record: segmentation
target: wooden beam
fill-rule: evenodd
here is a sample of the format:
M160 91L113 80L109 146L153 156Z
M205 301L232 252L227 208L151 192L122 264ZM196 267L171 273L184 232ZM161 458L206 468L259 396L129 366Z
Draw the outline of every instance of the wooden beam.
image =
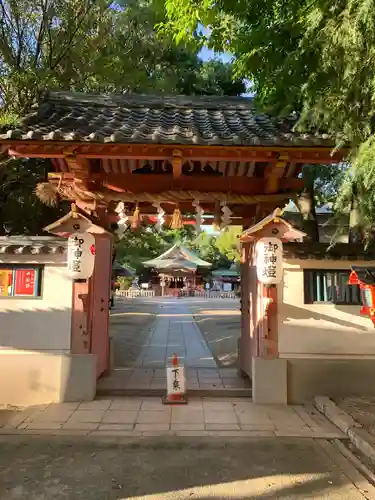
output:
M148 160L167 159L172 160L174 151L177 147L182 153L184 160L209 161L238 161L261 162L273 162L278 161L280 155L287 155L292 163L320 163L327 164L338 163L347 157L349 153L349 148L342 149L333 153L333 146L321 147L306 147L262 146L247 147L235 146L210 146L170 145L112 144L45 141L13 141L2 141L9 150L9 155L27 157L63 158L68 154L83 158L144 159Z
M229 192L241 194L260 194L264 193L266 180L261 178L235 177L197 176L182 176L178 178L174 178L168 175L142 174L100 174L100 178L106 187L113 186L117 192L142 192L146 191L155 193L170 190L178 190L216 192ZM282 191L297 191L303 188L303 179L286 178L279 181L279 189Z
M176 179L180 178L182 174L182 164L183 166L182 152L179 150L174 150L172 153L172 162L173 174L173 178Z
M280 188L279 189L281 179L284 174L288 164L289 159L287 155L280 155L278 161L274 163L267 166L264 173L266 180L264 191L264 193L274 193L278 192Z

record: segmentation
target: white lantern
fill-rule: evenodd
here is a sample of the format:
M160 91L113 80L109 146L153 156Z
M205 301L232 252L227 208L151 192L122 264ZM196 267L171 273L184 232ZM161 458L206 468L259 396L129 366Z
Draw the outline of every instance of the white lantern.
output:
M68 240L68 251L67 266L70 276L74 279L87 279L91 277L93 273L95 260L95 237L89 233L73 233Z
M259 281L265 284L277 284L282 281L283 267L283 246L280 239L273 237L262 237L256 244L256 259L257 277Z

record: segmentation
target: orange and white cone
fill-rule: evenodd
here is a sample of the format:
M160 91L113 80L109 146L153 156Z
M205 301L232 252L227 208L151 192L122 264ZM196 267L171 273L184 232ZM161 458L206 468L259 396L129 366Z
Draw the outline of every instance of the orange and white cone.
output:
M163 404L187 404L187 400L185 388L185 375L184 366L180 366L179 360L177 354L174 353L171 358L171 366L167 366L167 395L163 399Z

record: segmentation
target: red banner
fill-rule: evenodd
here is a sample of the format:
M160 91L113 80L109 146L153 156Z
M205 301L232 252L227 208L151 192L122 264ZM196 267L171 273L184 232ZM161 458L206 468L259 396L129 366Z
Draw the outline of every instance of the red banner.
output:
M35 281L35 270L29 269L22 269L20 270L16 270L15 277L15 290L14 295L21 295L32 296L34 295Z

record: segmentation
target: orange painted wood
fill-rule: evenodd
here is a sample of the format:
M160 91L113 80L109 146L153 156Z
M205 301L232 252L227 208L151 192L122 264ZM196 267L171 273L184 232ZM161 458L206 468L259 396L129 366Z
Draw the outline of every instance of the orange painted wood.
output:
M229 192L241 194L261 194L264 192L265 180L261 178L235 177L222 177L198 175L196 176L182 176L178 178L174 178L170 175L144 174L106 174L93 174L93 180L100 179L104 185L115 187L115 191L144 192L155 193L172 190L185 190L209 192ZM295 191L303 188L304 184L302 179L287 178L279 180L279 190L291 191Z
M106 372L109 368L109 308L112 260L112 240L111 236L107 234L95 235L95 243L96 251L94 273L90 279L89 290L90 298L89 302L88 321L91 341L90 348L90 353L95 354L97 358L97 377Z
M337 163L347 157L349 149L342 149L332 154L332 148L326 147L278 147L260 146L248 147L232 146L228 147L218 146L161 145L113 144L89 143L46 141L19 141L11 140L2 142L10 149L11 154L15 156L34 157L61 158L73 154L78 157L87 158L121 158L150 160L155 159L171 159L177 146L185 160L220 161L235 161L266 162L278 161L281 155L287 155L291 163Z
M71 338L71 350L72 354L88 354L90 351L90 333L88 323L88 282L72 282L73 291L72 304Z

